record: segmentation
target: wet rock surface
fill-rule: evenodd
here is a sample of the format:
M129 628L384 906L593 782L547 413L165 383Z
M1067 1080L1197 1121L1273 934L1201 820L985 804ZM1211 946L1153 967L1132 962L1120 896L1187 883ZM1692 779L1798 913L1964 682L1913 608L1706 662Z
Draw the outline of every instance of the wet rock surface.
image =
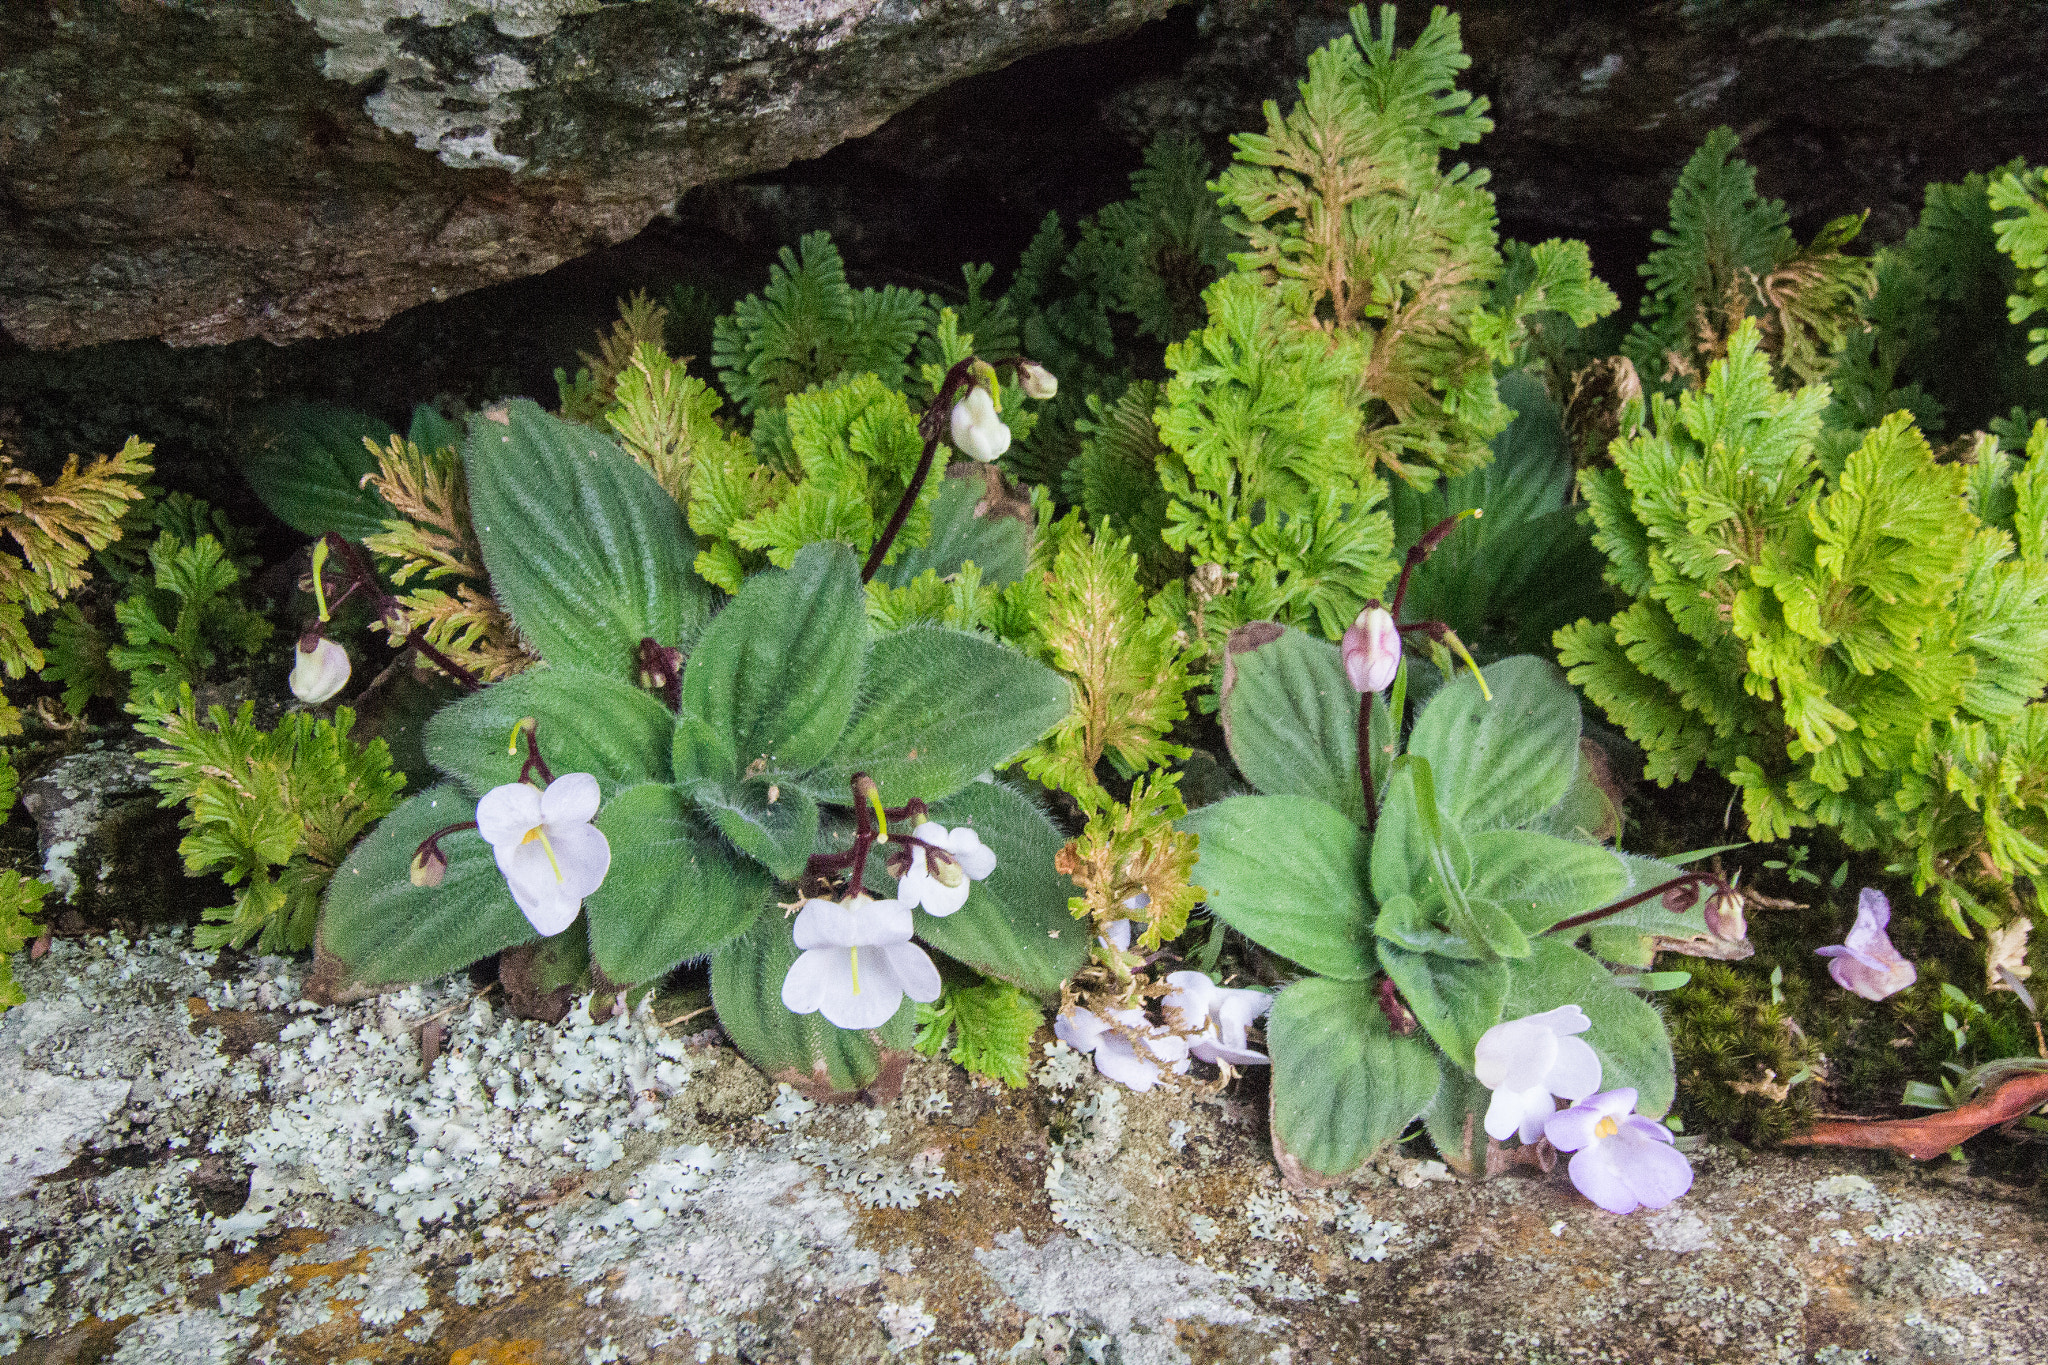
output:
M538 272L636 232L691 186L813 157L947 83L1049 47L1116 35L1164 11L1168 0L714 0L214 0L206 4L90 6L59 0L0 9L0 198L0 326L16 343L45 348L151 335L189 346L260 336L275 343L365 329L415 303Z
M283 959L229 960L166 934L59 943L21 973L31 1001L0 1019L7 1094L38 1097L2 1107L0 1349L23 1361L240 1362L988 1361L1205 1361L2026 1362L2048 1353L2048 1214L2035 1197L1971 1177L1961 1165L1757 1154L1706 1144L1693 1194L1666 1211L1618 1219L1585 1205L1562 1178L1455 1182L1437 1164L1393 1155L1346 1189L1299 1195L1282 1188L1249 1098L1192 1088L1142 1096L1103 1086L1082 1057L1050 1044L1030 1091L988 1091L951 1066L919 1062L888 1106L818 1106L770 1083L716 1041L642 1015L544 1026L506 1018L459 978L344 1007L315 1008L297 998L302 968Z

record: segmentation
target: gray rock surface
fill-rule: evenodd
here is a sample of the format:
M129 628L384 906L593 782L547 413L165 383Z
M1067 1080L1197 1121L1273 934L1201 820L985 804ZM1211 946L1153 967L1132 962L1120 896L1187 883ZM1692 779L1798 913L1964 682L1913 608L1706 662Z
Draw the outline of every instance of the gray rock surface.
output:
M919 1063L888 1107L820 1107L770 1083L709 1037L675 1038L650 1016L541 1025L507 1019L459 977L337 1009L299 1001L300 966L281 959L233 962L162 935L64 942L20 971L31 1002L0 1019L0 1049L32 1084L77 1097L53 1149L0 1185L0 1353L19 1361L182 1365L363 1360L491 1365L660 1361L925 1362L1551 1362L2019 1365L2048 1356L2048 1209L1954 1165L1700 1148L1695 1191L1668 1210L1618 1219L1588 1206L1562 1178L1456 1182L1436 1163L1392 1154L1346 1188L1303 1195L1284 1189L1263 1143L1258 1106L1198 1088L1140 1096L1105 1086L1082 1057L1050 1043L1029 1091L988 1091L948 1065ZM0 1149L35 1141L36 1115L0 1108ZM424 1065L418 1038L433 1026L449 1032Z
M259 336L277 343L368 328L412 304L535 273L636 232L691 186L815 156L949 82L1049 47L1116 35L1165 10L1168 0L393 0L196 0L173 4L86 6L60 1L0 6L0 325L15 342L40 349L151 335L191 345Z

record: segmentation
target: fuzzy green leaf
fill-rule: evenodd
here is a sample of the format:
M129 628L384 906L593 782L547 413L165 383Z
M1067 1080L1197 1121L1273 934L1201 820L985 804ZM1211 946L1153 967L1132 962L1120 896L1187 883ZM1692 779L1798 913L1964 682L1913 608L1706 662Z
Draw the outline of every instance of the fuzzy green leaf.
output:
M319 933L320 946L346 964L355 983L367 986L427 980L458 970L500 950L540 939L514 902L489 846L473 830L447 835L439 844L449 863L440 886L416 887L410 880L411 863L421 842L440 829L474 819L475 801L452 784L442 784L403 803L368 835L333 876L325 898ZM581 921L565 932L583 934Z
M852 552L840 544L806 546L788 570L769 570L753 577L704 632L683 671L674 769L681 775L727 781L770 766L782 772L808 769L824 760L845 729L859 690L866 633L865 598Z
M1200 836L1199 857L1193 879L1206 889L1210 912L1262 946L1324 976L1358 982L1374 973L1372 913L1365 897L1367 838L1357 825L1327 804L1301 796L1235 797L1191 812L1179 826Z
M816 848L820 818L817 804L807 792L777 780L779 774L768 773L750 777L723 780L695 779L684 784L689 799L734 847L779 877L792 880L801 875L807 860Z
M363 477L378 472L378 458L365 441L382 448L395 433L388 424L370 415L324 404L296 403L265 409L250 423L241 451L241 470L258 497L274 515L298 532L313 537L333 531L354 542L381 533L384 520L397 515L382 498L362 485Z
M1231 755L1245 775L1263 794L1310 796L1338 810L1362 827L1366 822L1357 758L1357 718L1361 697L1350 685L1336 646L1291 629L1258 622L1234 632L1228 642L1221 714ZM1393 744L1391 721L1384 699L1375 693L1369 705L1376 788L1384 784Z
M1422 1038L1393 1035L1372 991L1352 983L1312 978L1295 982L1280 993L1265 1023L1272 1057L1272 1128L1276 1149L1321 1175L1341 1178L1360 1167L1426 1110L1439 1089L1438 1065L1430 1047Z
M601 433L554 418L529 401L519 400L485 412L473 422L464 452L471 516L496 598L544 660L558 667L575 667L630 681L641 639L689 648L711 612L710 590L690 568L698 549L679 508L650 474Z
M591 772L607 791L669 778L674 718L653 696L620 680L568 667L530 670L449 704L428 720L424 740L427 758L479 796L493 787L518 781L529 751L523 739L513 743L513 727L524 718L535 718L539 750L554 774Z
M1067 715L1071 693L1068 684L1046 667L993 641L961 632L931 628L912 628L880 638L868 651L862 683L862 700L825 767L807 779L807 788L825 800L844 801L852 775L865 771L878 783L884 802L893 806L915 799L934 801L961 789L975 777L1007 763Z
M757 865L733 857L723 843L694 818L679 791L657 782L627 789L605 802L594 822L612 847L612 864L601 886L584 901L593 957L609 979L619 983L656 982L678 963L705 956L746 931L772 901L773 883Z
M1510 984L1510 964L1500 960L1464 961L1438 955L1409 952L1382 938L1378 946L1378 959L1423 1027L1445 1054L1468 1072L1473 1069L1475 1045L1486 1030L1501 1022Z
M1470 674L1461 675L1440 689L1418 717L1407 750L1429 762L1445 816L1471 831L1525 825L1564 797L1578 770L1580 721L1577 698L1554 665L1530 655L1498 661L1483 670L1494 697L1488 702Z

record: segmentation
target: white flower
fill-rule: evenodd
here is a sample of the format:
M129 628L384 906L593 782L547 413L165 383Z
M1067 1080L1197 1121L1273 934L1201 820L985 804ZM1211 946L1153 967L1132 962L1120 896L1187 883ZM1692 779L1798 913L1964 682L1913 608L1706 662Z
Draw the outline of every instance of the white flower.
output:
M993 397L987 389L978 385L952 407L951 432L954 444L965 454L984 463L993 461L1009 449L1011 432L997 415Z
M1042 365L1027 359L1020 359L1017 365L1018 383L1028 397L1038 400L1048 400L1056 396L1058 387L1057 377Z
M1141 1009L1110 1010L1108 1020L1076 1006L1062 1013L1055 1021L1055 1034L1076 1051L1093 1053L1097 1069L1108 1078L1139 1092L1149 1091L1168 1069L1178 1075L1189 1070L1188 1045L1183 1037L1152 1025ZM1136 1042L1115 1026L1119 1025L1142 1038L1142 1055Z
M541 935L551 936L565 930L575 919L583 899L597 890L608 870L612 854L606 837L591 824L601 802L597 778L585 772L559 776L543 792L521 781L494 788L479 800L476 815L479 834L492 846L495 859L519 908Z
M914 838L944 851L948 859L931 859L922 845L911 846L911 866L898 884L897 897L907 907L922 906L928 914L942 918L959 910L967 898L970 880L984 880L996 867L996 855L983 844L974 830L965 826L951 830L930 821L918 825L912 832Z
M875 901L862 894L846 905L823 899L807 900L793 925L795 944L803 951L785 977L781 994L784 1005L794 1014L822 1013L827 1021L844 1030L876 1029L896 1013L904 996L926 1004L938 998L942 986L938 972L928 954L911 942L913 923L910 906L896 899Z
M301 639L295 651L295 662L289 676L289 688L297 699L308 705L319 705L331 699L346 685L351 673L350 661L344 647L329 638L318 636L309 650L305 639Z
M1502 1141L1519 1132L1523 1143L1534 1143L1556 1110L1553 1095L1575 1103L1599 1091L1602 1065L1590 1046L1575 1035L1590 1027L1590 1021L1578 1005L1570 1005L1496 1025L1484 1032L1475 1047L1475 1073L1479 1082L1494 1092L1484 1123L1489 1136Z
M1129 951L1132 940L1132 932L1133 922L1129 919L1118 919L1107 923L1098 938L1105 948L1113 948L1120 951Z
M1191 1035L1190 1055L1213 1064L1239 1066L1268 1063L1269 1057L1248 1047L1247 1032L1250 1024L1272 1007L1273 995L1260 990L1224 988L1215 984L1205 973L1190 970L1171 973L1164 980L1175 989L1160 1002L1169 1022L1184 1034Z

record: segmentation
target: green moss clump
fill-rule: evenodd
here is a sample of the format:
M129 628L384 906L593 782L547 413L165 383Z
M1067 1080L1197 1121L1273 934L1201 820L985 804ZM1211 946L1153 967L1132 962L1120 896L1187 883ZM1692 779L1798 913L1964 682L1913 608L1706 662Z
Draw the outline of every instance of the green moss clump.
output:
M1773 1002L1768 980L1751 971L1712 961L1688 962L1693 980L1671 996L1667 1017L1677 1066L1678 1110L1688 1127L1749 1141L1773 1141L1811 1125L1814 1115L1811 1084L1793 1082L1820 1060L1815 1045L1795 1027L1783 1006Z

